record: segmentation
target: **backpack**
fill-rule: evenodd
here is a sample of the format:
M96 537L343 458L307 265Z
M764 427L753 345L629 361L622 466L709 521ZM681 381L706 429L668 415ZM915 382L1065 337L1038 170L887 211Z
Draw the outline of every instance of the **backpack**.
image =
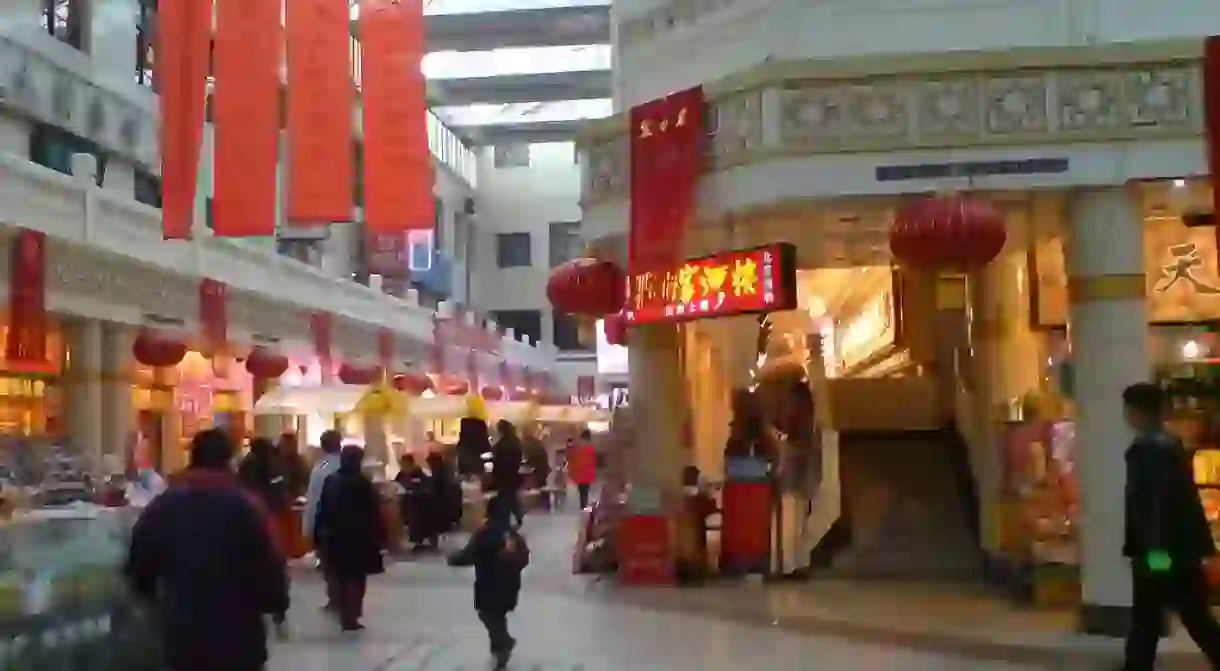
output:
M518 531L510 530L504 536L503 543L499 555L505 566L519 572L524 570L530 564L530 550L524 537Z

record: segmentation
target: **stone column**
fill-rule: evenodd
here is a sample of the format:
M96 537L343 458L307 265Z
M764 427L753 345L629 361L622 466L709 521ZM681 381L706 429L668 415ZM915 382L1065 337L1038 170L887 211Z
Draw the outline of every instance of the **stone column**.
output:
M1082 575L1081 629L1090 634L1123 635L1129 626L1131 598L1129 568L1121 553L1124 536L1124 448L1133 438L1124 424L1120 394L1130 384L1150 380L1142 211L1137 197L1125 188L1077 190L1071 197L1069 212L1069 234L1065 242L1070 304L1069 319L1075 369L1076 401L1076 433L1080 479L1080 555Z
M100 459L104 453L103 406L104 397L102 364L103 360L102 323L96 320L82 319L69 321L65 325L65 333L68 352L66 375L66 424L70 443L92 458L95 466L100 465Z
M135 337L135 329L124 324L104 323L102 331L100 367L102 375L102 449L105 453L123 456L135 430L136 420L133 404L133 360L132 347Z
M280 433L284 427L281 416L271 415L253 414L253 435L277 440ZM264 395L273 391L278 387L280 381L261 377L254 377L252 381L251 412L254 412L254 406Z
M683 426L687 413L686 389L683 383L681 361L682 351L679 327L668 323L634 327L629 343L630 401L633 429L633 443L626 461L627 480L632 484L632 503L643 508L654 508L671 495L676 495L680 490L682 468L686 465L683 444Z

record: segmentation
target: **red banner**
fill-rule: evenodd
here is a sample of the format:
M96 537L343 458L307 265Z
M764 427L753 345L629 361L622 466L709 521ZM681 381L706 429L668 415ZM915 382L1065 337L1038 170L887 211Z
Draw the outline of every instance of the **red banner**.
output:
M706 135L703 118L704 94L700 86L634 107L630 112L630 202L629 225L629 270L633 275L669 265L681 258L685 232L695 214L696 192L703 162L703 152Z
M211 38L212 5L206 2L166 2L158 9L155 48L158 72L157 83L161 120L162 184L162 224L164 239L190 239L192 234L199 162L205 118L206 83L209 72L209 42Z
M1220 213L1220 36L1210 36L1205 41L1203 69L1203 85L1205 137L1211 180L1213 203L1213 212ZM1220 226L1217 226L1217 236L1220 241Z
M390 328L381 327L378 332L378 352L381 365L388 372L395 358L395 338L394 333Z
M215 138L213 159L214 185L213 230L215 235L228 237L273 236L276 231L278 142L280 125L282 47L281 0L216 0L216 23L214 57L215 86L212 106Z
M384 279L397 280L408 279L410 275L409 268L409 258L410 250L406 234L400 233L381 234L369 233L366 239L366 264L368 273L379 275Z
M616 534L618 554L618 575L625 585L671 585L675 580L676 562L668 518L662 515L629 514L620 521Z
M434 228L434 215L432 158L428 146L426 89L421 64L425 51L423 0L360 0L360 27L363 130L364 136L364 211L366 230L376 235Z
M311 316L311 329L315 347L315 352L318 359L323 383L331 382L333 375L332 336L333 324L333 316L328 312L314 312Z
M202 333L208 353L214 353L222 351L227 346L227 288L225 284L210 278L203 278L200 283L200 292L199 296Z
M6 365L10 371L49 373L58 368L47 358L46 262L45 233L20 228L11 248L11 269L9 293L9 315L5 349Z
M294 226L323 226L333 222L344 222L352 219L354 162L352 110L356 101L350 56L349 0L313 0L286 3L287 61L287 222Z

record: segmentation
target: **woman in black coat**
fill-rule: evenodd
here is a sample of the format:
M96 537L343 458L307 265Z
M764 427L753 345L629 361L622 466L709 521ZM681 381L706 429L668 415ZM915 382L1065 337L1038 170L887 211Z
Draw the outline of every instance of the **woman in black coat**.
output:
M326 561L327 578L335 585L339 602L336 606L343 631L363 630L360 620L368 576L385 572L382 551L387 540L377 490L362 470L364 451L360 447L348 445L341 450L339 470L326 479L320 498L315 524L314 537Z

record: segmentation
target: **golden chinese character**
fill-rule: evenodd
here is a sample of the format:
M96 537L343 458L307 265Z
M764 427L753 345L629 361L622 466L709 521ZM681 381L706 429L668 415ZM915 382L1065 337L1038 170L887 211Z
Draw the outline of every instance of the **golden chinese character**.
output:
M634 290L632 293L634 307L638 310L643 308L651 299L653 293L652 284L652 273L643 273L633 277Z
M696 282L700 269L699 267L691 264L685 264L678 272L679 298L681 303L688 303L692 301L697 293Z
M728 266L717 266L715 267L705 267L701 279L702 290L705 295L711 295L718 294L722 289L728 274Z
M640 122L640 133L639 138L644 139L651 138L653 134L652 130L653 122L650 120L644 120Z
M757 293L757 282L758 278L757 267L754 261L749 258L745 258L747 259L735 261L732 273L732 284L734 292L736 296L752 295Z
M662 290L663 300L667 303L677 302L679 295L679 284L677 276L673 271L666 272L663 282L663 286Z
M684 107L679 110L675 127L681 127L685 126L686 122L687 113L687 109Z

